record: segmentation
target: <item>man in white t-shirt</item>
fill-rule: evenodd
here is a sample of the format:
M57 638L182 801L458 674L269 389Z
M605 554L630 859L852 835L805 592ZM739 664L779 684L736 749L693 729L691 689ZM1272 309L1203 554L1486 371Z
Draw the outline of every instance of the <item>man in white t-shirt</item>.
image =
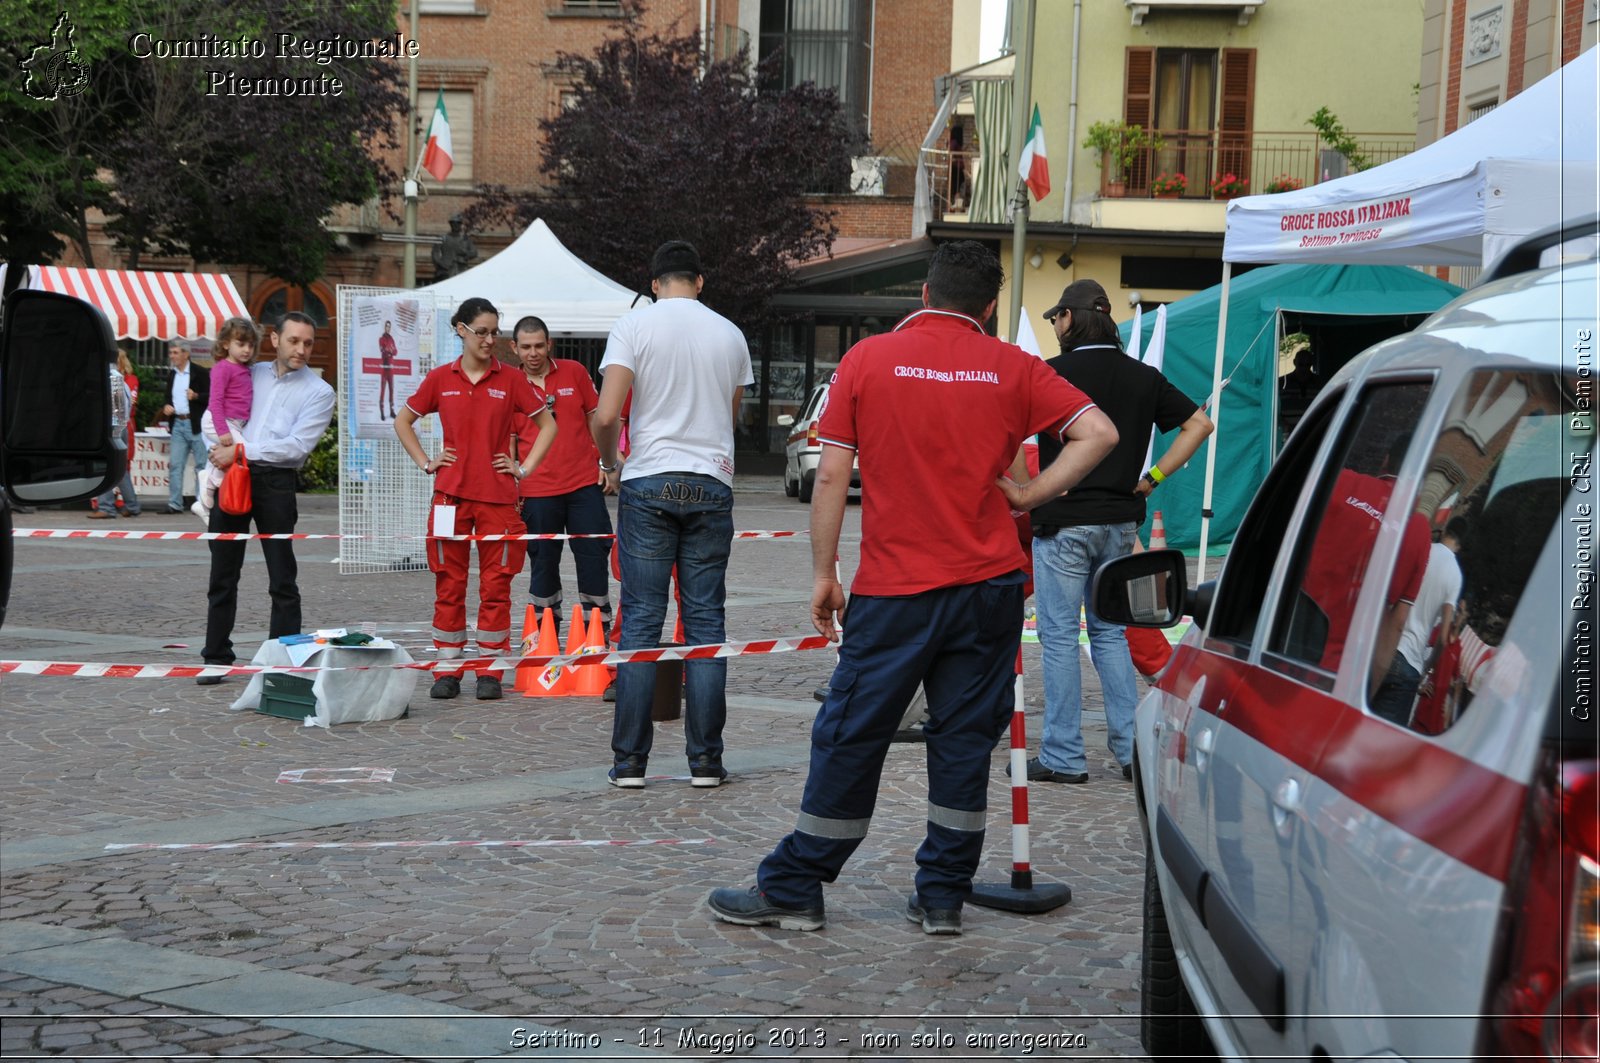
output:
M754 382L747 341L736 326L698 301L704 280L698 253L687 241L670 241L656 250L650 265L656 303L624 316L612 330L601 366L604 375L596 418L596 439L608 494L619 494L618 537L621 573L621 650L655 647L661 636L673 570L677 571L680 616L690 645L721 643L725 637L725 575L731 547L734 430L743 390ZM726 715L726 660L687 661L685 733L692 785L713 788L724 780L722 732ZM614 762L608 781L622 788L642 788L653 738L651 715L655 665L639 663L619 665L612 743ZM631 451L624 469L618 449L621 410L630 390L633 394L629 423Z
M1419 590L1402 632L1389 670L1370 703L1374 713L1402 726L1408 725L1418 687L1447 641L1462 588L1462 574L1457 558L1466 521L1457 516L1447 524L1439 542L1432 544ZM1439 638L1430 649L1430 637L1437 626Z

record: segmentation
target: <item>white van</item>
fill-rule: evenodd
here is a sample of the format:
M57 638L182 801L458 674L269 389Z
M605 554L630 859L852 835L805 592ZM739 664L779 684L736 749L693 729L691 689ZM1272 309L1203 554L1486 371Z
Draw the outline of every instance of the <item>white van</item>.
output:
M1595 522L1597 267L1592 258L1490 280L1448 305L1412 333L1375 346L1330 380L1270 472L1239 529L1218 580L1187 593L1182 556L1164 550L1109 562L1096 577L1094 607L1111 621L1163 627L1189 609L1196 622L1137 712L1135 767L1146 854L1142 1040L1156 1059L1216 1051L1227 1057L1326 1059L1596 1058L1600 967L1600 764L1597 760Z

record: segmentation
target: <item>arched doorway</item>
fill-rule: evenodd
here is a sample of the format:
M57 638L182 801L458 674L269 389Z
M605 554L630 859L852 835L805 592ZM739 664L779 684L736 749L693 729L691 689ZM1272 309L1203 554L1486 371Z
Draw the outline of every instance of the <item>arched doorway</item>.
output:
M263 328L263 355L271 358L274 354L265 332L277 327L287 312L298 311L310 316L316 324L317 336L309 364L322 372L323 378L335 386L338 370L336 305L333 292L327 285L317 282L305 287L293 286L277 279L263 285L252 295L250 306L252 316Z

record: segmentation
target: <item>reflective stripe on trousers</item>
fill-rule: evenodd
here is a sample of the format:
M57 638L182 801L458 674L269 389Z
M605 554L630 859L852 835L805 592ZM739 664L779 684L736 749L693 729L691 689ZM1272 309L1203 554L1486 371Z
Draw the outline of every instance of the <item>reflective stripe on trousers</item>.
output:
M822 883L834 881L865 835L875 807L883 764L895 730L920 685L928 694L927 752L928 794L926 837L917 854L916 890L924 907L960 908L969 892L983 847L990 756L1012 717L1014 667L1022 623L1022 575L1015 573L982 583L941 589L901 599L853 595L849 603L849 623L827 698L813 725L810 768L795 829L762 863L757 876L761 891L777 903L803 908L822 904Z

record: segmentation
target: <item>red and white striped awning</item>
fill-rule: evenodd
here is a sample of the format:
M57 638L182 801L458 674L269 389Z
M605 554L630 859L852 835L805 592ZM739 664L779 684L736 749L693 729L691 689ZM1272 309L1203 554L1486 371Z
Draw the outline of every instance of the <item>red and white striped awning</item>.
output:
M139 340L214 337L227 317L248 317L248 312L229 276L224 274L110 270L49 266L32 266L29 287L73 295L98 307L108 318L117 338Z

